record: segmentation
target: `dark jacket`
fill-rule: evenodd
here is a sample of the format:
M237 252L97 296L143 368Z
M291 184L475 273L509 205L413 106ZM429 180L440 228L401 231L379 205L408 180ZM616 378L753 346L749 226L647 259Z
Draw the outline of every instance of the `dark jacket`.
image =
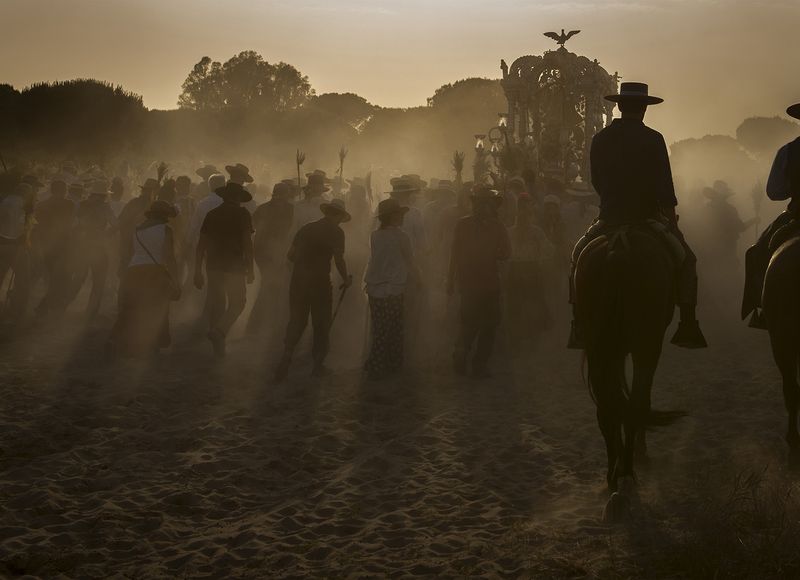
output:
M592 183L601 198L600 219L611 222L633 222L655 217L660 211L677 205L667 148L663 136L640 121L628 119L615 119L610 126L599 132L592 141L590 156Z

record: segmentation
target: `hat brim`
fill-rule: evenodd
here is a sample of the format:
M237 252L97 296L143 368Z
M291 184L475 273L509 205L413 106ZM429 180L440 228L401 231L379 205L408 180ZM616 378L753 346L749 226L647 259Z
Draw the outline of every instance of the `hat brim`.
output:
M343 222L349 222L352 218L351 214L344 209L329 203L323 203L319 206L321 212L326 215L330 213L336 213L340 215L345 216Z
M648 105L654 105L663 103L664 99L655 96L632 94L617 94L615 95L610 95L603 97L607 100L615 103L626 102L639 102Z
M252 201L253 197L250 193L245 190L241 190L236 192L236 194L232 194L227 191L226 187L221 187L214 190L214 193L224 200L226 201L230 199L239 203L247 203Z
M797 103L787 108L786 112L789 116L800 120L800 103Z
M249 173L241 169L236 166L231 166L229 165L225 167L226 173L227 171L232 178L234 175L239 176L243 176L242 181L246 183L251 183L255 180Z
M405 206L401 206L394 209L388 211L380 212L375 213L374 218L378 218L399 213L404 215L410 211L410 207Z
M390 195L401 194L419 193L422 190L419 188L413 187L415 188L396 189L391 191L385 192Z

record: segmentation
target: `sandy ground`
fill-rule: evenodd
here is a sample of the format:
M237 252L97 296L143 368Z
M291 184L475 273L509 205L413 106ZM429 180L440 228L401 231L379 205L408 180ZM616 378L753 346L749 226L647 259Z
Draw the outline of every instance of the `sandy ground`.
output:
M277 353L259 342L235 340L225 361L214 361L205 342L191 342L179 332L174 349L156 361L107 364L101 357L108 321L86 330L73 317L60 329L42 330L0 347L0 574L91 578L242 577L263 578L486 577L493 578L676 577L699 575L681 562L682 538L696 530L698 512L710 501L706 489L721 489L741 474L766 470L772 477L791 482L785 463L783 405L765 334L732 323L708 332L713 348L699 353L667 347L654 392L655 407L684 409L691 414L679 424L649 437L650 467L642 470L631 520L619 526L603 526L605 454L592 403L581 377L581 355L562 349L563 335L516 358L499 355L493 380L458 380L448 370L443 348L433 364L388 382L366 382L354 364L354 355L333 348L331 377L310 380L307 362L299 361L285 385L269 385L265 378Z

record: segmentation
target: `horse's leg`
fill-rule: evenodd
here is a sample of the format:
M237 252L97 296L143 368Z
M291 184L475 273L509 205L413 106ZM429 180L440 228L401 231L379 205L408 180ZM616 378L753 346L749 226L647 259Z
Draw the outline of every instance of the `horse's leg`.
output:
M638 441L645 441L645 429L651 409L651 394L654 377L661 351L660 345L636 349L632 354L633 366L633 372L631 392L625 419L625 433L626 437L623 460L624 474L628 476L635 476L634 461L635 450L639 445Z
M782 376L784 402L788 416L788 421L786 439L792 453L800 455L800 435L798 431L798 404L800 400L800 388L797 377L798 371L798 346L792 332L770 331L771 341L774 358Z
M598 407L597 414L598 424L605 441L607 454L607 482L609 491L614 492L617 488L617 469L619 457L619 450L621 446L621 427L618 421L614 418L613 414L604 409Z

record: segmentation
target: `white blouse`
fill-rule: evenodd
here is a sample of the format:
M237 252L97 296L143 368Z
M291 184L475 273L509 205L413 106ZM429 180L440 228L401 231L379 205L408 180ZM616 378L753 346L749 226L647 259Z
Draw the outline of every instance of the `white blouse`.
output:
M377 298L382 298L403 294L409 277L408 262L413 256L411 240L408 234L398 227L380 228L372 233L370 240L371 253L364 277L365 290L368 295Z

